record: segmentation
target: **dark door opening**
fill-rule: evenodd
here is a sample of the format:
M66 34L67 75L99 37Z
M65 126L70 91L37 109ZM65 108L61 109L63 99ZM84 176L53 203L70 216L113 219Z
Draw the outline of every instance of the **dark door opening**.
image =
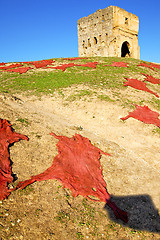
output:
M125 57L130 56L129 45L130 44L126 41L124 42L123 43L121 49L121 57Z

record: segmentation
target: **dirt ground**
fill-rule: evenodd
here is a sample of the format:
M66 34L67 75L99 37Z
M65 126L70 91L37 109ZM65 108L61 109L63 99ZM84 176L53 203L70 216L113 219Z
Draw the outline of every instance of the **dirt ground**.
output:
M90 139L92 144L96 146L102 150L111 154L111 156L102 156L100 161L103 168L103 175L107 185L107 189L118 206L129 212L129 222L125 225L120 221L116 220L109 208L102 203L88 201L81 196L74 199L68 189L63 189L61 184L56 180L52 180L37 182L29 186L24 190L12 192L7 200L3 200L0 204L0 239L23 239L27 240L38 239L140 239L160 239L160 151L160 134L152 132L156 127L152 125L145 124L132 118L129 119L124 122L119 118L128 114L128 109L121 106L113 102L102 101L95 97L83 99L78 99L74 101L65 101L63 97L56 93L41 97L16 95L12 96L4 93L0 95L0 106L1 118L9 120L16 132L29 136L29 141L21 141L10 147L10 157L13 163L12 168L13 172L18 179L10 186L11 188L20 181L30 178L30 176L39 174L51 166L53 159L57 154L56 144L57 140L49 134L50 132L71 137L76 133L78 133ZM65 94L71 93L74 87L65 89Z

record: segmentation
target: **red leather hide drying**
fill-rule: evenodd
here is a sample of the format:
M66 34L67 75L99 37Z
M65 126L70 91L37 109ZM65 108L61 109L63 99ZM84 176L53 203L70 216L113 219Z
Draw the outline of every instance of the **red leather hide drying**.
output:
M159 117L159 113L155 112L150 109L146 105L142 107L143 106L140 106L136 105L136 109L132 112L128 112L130 113L125 117L124 117L120 119L125 120L131 117L141 121L148 124L153 124L159 127L160 127L160 119L157 117Z
M154 84L160 84L160 79L157 79L147 74L142 73L142 74L147 77L143 80L146 81L147 81Z
M154 68L152 66L145 63L141 63L136 66L139 66L146 67L151 69L154 70Z
M33 68L27 67L21 67L19 68L14 69L2 70L5 71L10 72L14 72L21 73L19 74L25 73L29 70Z
M54 60L43 60L39 61L33 61L32 64L37 68L39 68L46 67L46 66L51 64L55 62Z
M146 87L146 83L143 82L139 80L135 79L124 78L128 81L124 83L124 86L130 86L136 89L145 91L153 94L157 97L159 98L158 94L152 91Z
M129 67L126 65L128 64L122 61L120 62L113 62L111 66L118 67Z
M24 140L28 140L28 137L24 135L17 133L16 133L12 130L11 125L7 120L4 120L0 119L0 200L2 200L6 198L10 195L10 191L7 186L7 185L13 181L13 177L10 175L12 174L11 167L10 159L9 154L9 146L14 143L17 142L22 139Z
M160 69L160 64L158 64L150 63L150 64L152 67Z
M97 66L98 62L88 62L84 64L78 64L75 66L80 66L85 67L94 68L94 70Z
M58 155L54 159L52 166L42 173L38 175L30 177L31 179L18 183L17 188L23 189L28 185L36 181L40 181L50 179L57 179L62 183L64 188L70 189L74 197L81 195L91 200L96 201L102 201L107 203L113 210L117 218L121 218L123 221L128 222L127 213L121 210L110 200L110 196L106 189L106 184L103 178L102 173L102 168L100 164L100 160L101 154L109 155L98 148L94 146L90 143L89 139L85 138L78 134L70 138L63 136L58 136L53 133L50 134L56 138L60 140L57 144L58 151ZM98 198L99 199L91 199L91 196Z
M114 62L110 65L105 65L103 66L107 66L120 67L129 67L126 65L128 64L122 61L120 62Z
M66 68L76 66L88 67L93 68L95 69L98 63L99 62L87 62L89 63L81 64L75 64L73 63L63 64L59 66L51 67L46 67L49 68L58 69L62 69L63 72L64 70L65 72Z
M0 69L5 70L14 68L24 66L21 64L12 64L7 66L1 67L0 68Z
M63 64L59 66L52 67L48 67L46 68L58 69L62 69L62 71L63 71L67 70L65 69L70 67L77 66L73 63L69 63L67 64Z

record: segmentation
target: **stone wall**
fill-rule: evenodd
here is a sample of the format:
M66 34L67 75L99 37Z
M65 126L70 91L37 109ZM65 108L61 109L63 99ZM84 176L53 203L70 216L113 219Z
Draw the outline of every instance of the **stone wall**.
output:
M139 27L139 20L137 16L122 9L118 7L114 6L110 6L107 8L98 10L94 13L88 16L89 17L84 17L78 20L78 40L79 56L103 56L107 57L111 56L118 57L124 56L125 57L130 57L139 59L138 33Z

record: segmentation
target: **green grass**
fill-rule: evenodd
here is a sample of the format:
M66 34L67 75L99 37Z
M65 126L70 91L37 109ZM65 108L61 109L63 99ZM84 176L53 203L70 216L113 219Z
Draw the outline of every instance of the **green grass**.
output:
M101 94L103 95L98 95L98 98L101 100L109 102L115 102L115 100L111 99L109 96L105 95Z
M115 101L124 107L129 107L133 103L140 104L138 103L145 104L149 103L159 110L160 110L160 100L154 97L150 100L151 94L147 93L149 97L147 102L143 100L143 95L141 94L142 97L138 100L134 100L129 96L121 95L120 91L124 92L129 88L123 87L123 82L125 81L125 77L132 78L142 79L142 73L144 73L155 76L156 78L160 78L160 70L158 69L154 71L148 68L136 66L143 61L135 59L127 58L101 57L91 57L91 58L72 61L64 60L61 58L54 59L55 61L54 65L59 65L61 64L74 62L75 63L98 62L96 69L80 66L76 66L66 69L65 71L53 69L51 70L41 69L35 70L31 70L26 73L22 74L5 72L0 71L0 92L12 94L20 93L27 94L35 95L46 94L53 94L55 89L63 99L67 101L73 101L81 99L88 99L89 97L96 96L101 100L109 102ZM77 91L76 90L66 97L65 94L64 89L73 85L76 86L82 84L88 90L84 89ZM123 67L119 67L105 66L106 65L111 65L113 61L118 62L123 61L128 63L128 68ZM155 91L160 94L160 86L147 83L147 85L150 89ZM112 91L112 97L100 91L104 89L106 90L108 89ZM138 96L138 90L137 93Z
M122 68L107 66L103 65L110 64L114 61L126 61L126 59L116 58L103 58L97 57L99 58L91 58L79 60L79 62L83 62L83 63L87 62L92 61L92 62L97 61L102 64L97 65L96 69L85 67L78 66L78 67L67 68L63 73L62 70L58 70L46 71L47 70L39 71L31 70L28 72L23 74L15 73L4 72L0 71L0 92L7 92L11 93L16 92L25 92L23 91L34 93L34 94L39 93L50 93L56 89L65 88L74 84L82 84L80 83L88 84L94 86L103 86L107 88L119 88L123 81L123 77L128 75L129 72L135 73L140 73L141 69L137 68L136 66L139 60L132 59L128 60L131 68ZM61 59L56 59L56 64L63 63L65 62ZM76 60L75 63L79 63Z
M16 120L16 121L26 125L29 125L29 123L27 119L19 118L17 119Z
M72 94L65 100L70 101L74 101L78 99L78 100L82 98L87 96L90 97L92 96L93 92L89 90L81 90L79 91L77 92L79 93Z

